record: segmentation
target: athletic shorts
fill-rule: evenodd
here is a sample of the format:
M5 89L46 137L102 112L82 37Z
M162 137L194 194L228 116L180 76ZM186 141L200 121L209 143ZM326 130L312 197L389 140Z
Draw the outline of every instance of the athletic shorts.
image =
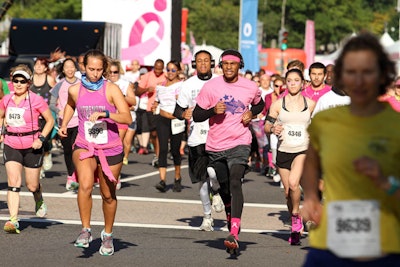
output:
M291 166L293 161L298 155L305 154L306 152L307 151L303 151L295 153L289 153L285 152L277 151L276 162L276 164L279 168L291 170Z
M124 154L123 152L121 153L116 155L110 156L106 156L106 159L109 166L117 165L123 161ZM96 160L97 164L100 164L100 161L98 156L94 156L94 157ZM80 147L76 146L75 146L73 150L74 151L81 148Z
M42 167L43 159L43 149L35 149L31 148L23 149L15 149L7 145L4 145L4 149L3 153L4 163L11 161L14 161L19 163L23 165L22 166L30 168L40 168Z
M188 146L189 150L189 155L188 159L189 163L189 175L192 182L193 183L197 183L201 181L206 181L207 175L206 171L209 161L208 155L205 150L205 144L200 144L200 145L193 147Z
M129 131L130 130L136 131L137 129L137 123L135 119L128 127Z

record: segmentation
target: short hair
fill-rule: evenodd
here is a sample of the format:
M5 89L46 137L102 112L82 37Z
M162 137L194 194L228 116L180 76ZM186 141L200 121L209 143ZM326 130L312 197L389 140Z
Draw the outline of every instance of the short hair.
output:
M297 68L301 70L303 72L305 68L305 66L303 62L299 60L295 59L297 60L293 60L289 62L287 66L287 70L289 70L293 68Z
M386 93L386 89L392 82L396 76L396 71L394 62L390 60L389 56L387 54L377 38L372 34L368 32L363 32L356 36L351 38L344 46L335 63L334 74L334 82L339 88L343 88L342 77L344 58L349 52L366 51L364 50L370 51L376 55L377 62L380 72L380 76L379 95L382 95Z
M319 62L315 62L311 64L309 68L309 75L311 75L312 68L313 69L323 69L325 75L327 72L326 67L323 63Z

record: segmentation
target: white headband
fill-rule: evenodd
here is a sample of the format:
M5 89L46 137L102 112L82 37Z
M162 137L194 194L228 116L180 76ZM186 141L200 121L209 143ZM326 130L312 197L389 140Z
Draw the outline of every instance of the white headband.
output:
M18 70L14 72L12 76L13 76L13 77L17 75L21 75L27 79L28 80L30 80L31 77L30 76L26 71L22 70Z

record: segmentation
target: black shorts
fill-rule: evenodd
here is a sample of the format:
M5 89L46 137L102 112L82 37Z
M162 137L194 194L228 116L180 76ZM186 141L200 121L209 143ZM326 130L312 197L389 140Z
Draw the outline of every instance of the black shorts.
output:
M200 144L200 145L193 147L188 146L189 150L189 175L192 182L193 183L197 183L201 181L205 181L207 177L207 175L206 171L209 161L208 155L205 150L205 144Z
M303 151L295 153L289 153L285 152L277 151L276 162L276 164L279 168L291 170L291 166L293 161L298 155L305 154L306 152L307 151Z
M157 121L160 115L156 115L152 113L154 112L147 112L148 124L150 132L155 131L156 129Z
M117 165L123 161L124 154L122 151L122 153L112 156L106 156L106 159L109 166ZM100 160L98 156L94 156L94 157L96 160L97 164L100 164ZM74 151L81 148L77 146L75 146L73 150Z
M42 167L43 159L43 149L35 149L31 148L25 149L15 149L7 145L4 145L4 149L3 153L4 163L11 161L14 161L19 163L23 165L22 166L30 168L40 168Z

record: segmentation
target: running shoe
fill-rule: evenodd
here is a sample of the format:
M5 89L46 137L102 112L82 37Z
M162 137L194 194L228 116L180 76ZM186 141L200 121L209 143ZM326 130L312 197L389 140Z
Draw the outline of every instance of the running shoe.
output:
M166 192L166 185L164 181L160 181L157 185L156 183L156 186L155 186L157 190L159 190L161 192Z
M47 205L42 201L44 200L40 200L36 202L35 208L36 216L39 217L43 218L44 217L47 215Z
M233 254L237 255L238 254L238 250L239 246L237 239L231 234L224 240L224 246L225 244L226 250L227 252L232 255Z
M128 158L125 158L124 156L123 161L123 165L128 165Z
M292 215L292 232L297 232L302 233L304 229L302 217L299 215Z
M76 182L72 177L73 176L68 176L66 184L66 190L69 191L74 191L78 189L79 187L79 183Z
M156 168L158 168L158 157L156 156L154 156L152 160L151 165Z
M52 159L52 155L50 152L48 155L44 155L43 160L43 167L44 171L47 171L51 169L53 165Z
M207 215L203 217L203 219L202 223L200 227L200 230L205 231L214 231L213 225L214 226L213 218L209 214L207 217Z
M114 250L113 239L112 233L110 234L105 233L105 232L103 229L101 233L101 238L102 242L101 246L99 250L99 253L104 256L109 256L114 254Z
M91 230L87 228L83 228L79 235L74 244L75 247L86 248L88 248L90 243L92 240Z
M120 190L122 186L121 182L121 178L119 175L118 180L116 186L116 190Z
M223 211L224 211L224 204L220 195L217 193L218 194L214 194L212 198L212 206L215 212L219 213Z
M272 177L274 182L276 182L276 183L281 181L281 178L279 174L278 173L276 174Z
M8 233L14 233L18 234L20 233L18 220L14 218L11 218L10 220L5 223L4 227L4 231Z
M182 187L181 182L182 179L181 178L179 179L175 179L175 180L173 188L173 192L180 192L182 191Z
M40 177L38 178L42 179L45 178L45 172L43 168L41 168L40 173Z

